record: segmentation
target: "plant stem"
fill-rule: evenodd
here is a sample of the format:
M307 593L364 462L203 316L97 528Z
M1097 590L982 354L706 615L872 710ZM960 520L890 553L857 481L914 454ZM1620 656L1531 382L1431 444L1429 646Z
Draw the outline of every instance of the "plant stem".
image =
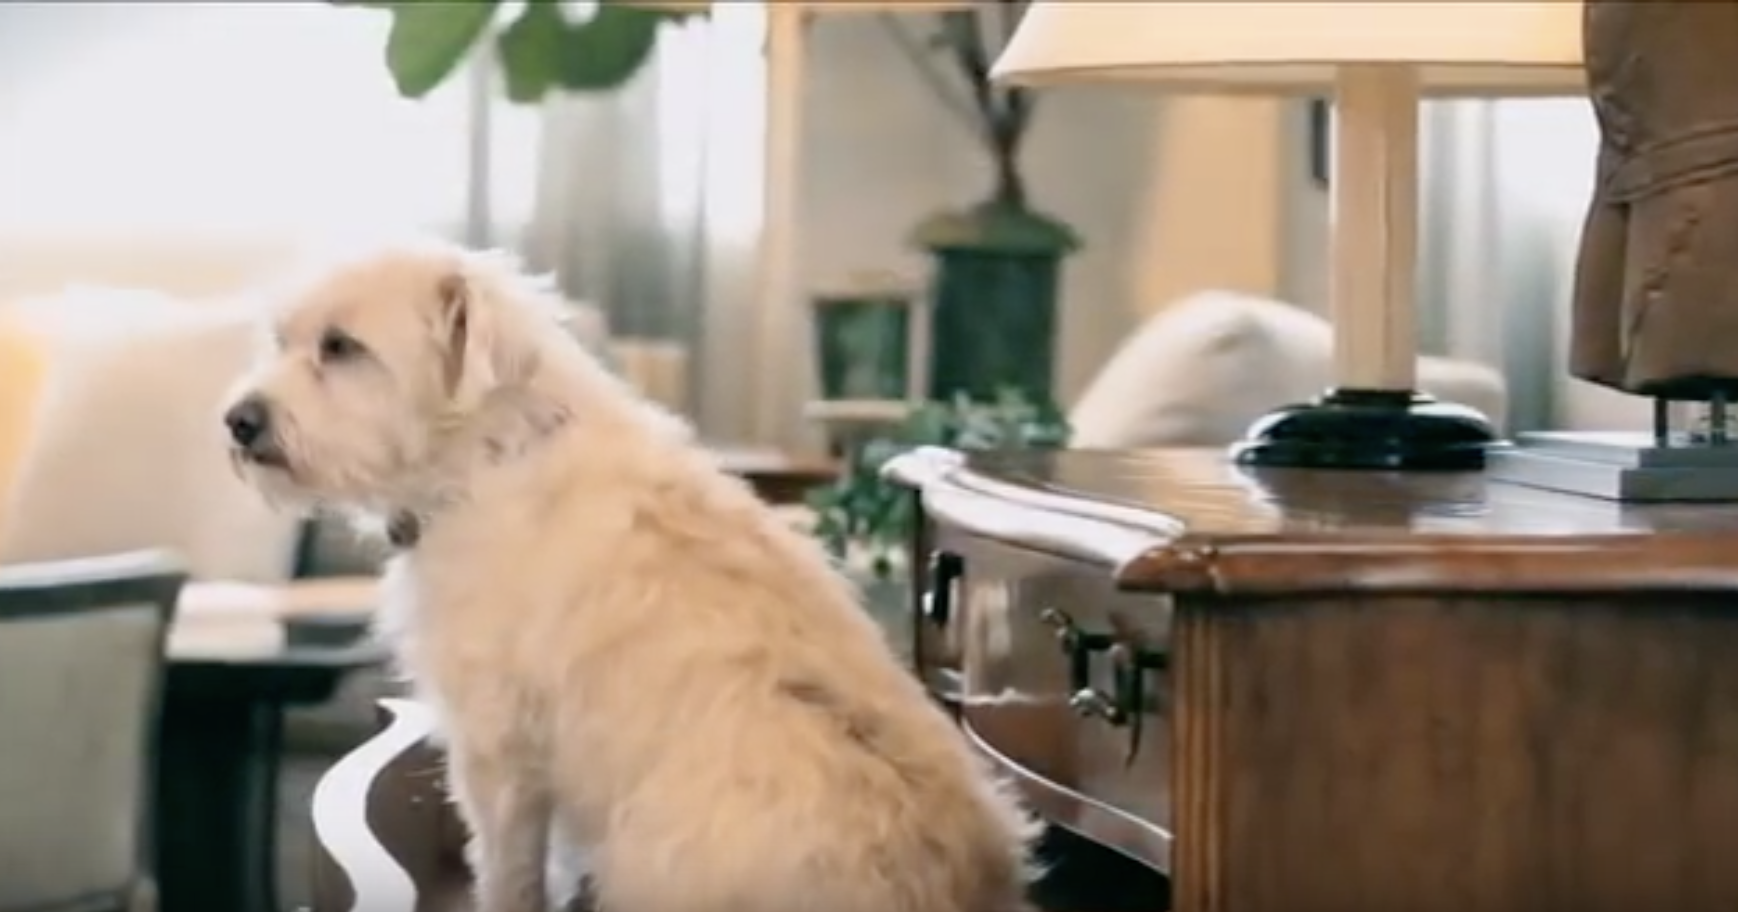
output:
M991 154L995 177L992 200L999 205L1025 208L1026 192L1018 160L1022 140L1029 122L1032 100L1028 91L1018 88L998 90L990 79L991 57L984 40L983 24L976 12L943 13L943 34L970 88L981 118L982 134ZM1018 3L1000 3L1002 15L998 21L1003 32L1008 34L1018 19Z
M990 67L989 56L983 42L977 14L971 11L941 13L943 34L964 76L976 104L985 138L992 143L996 142L999 107L989 75Z
M1001 14L1000 18L1002 29L1001 46L1005 48L1013 36L1020 21L1023 17L1026 6L1025 0L1001 0L996 4Z
M937 99L973 137L980 140L984 138L977 113L970 103L960 98L933 64L929 52L905 27L895 13L881 13L879 18L896 45Z
M999 145L994 151L994 163L996 179L993 201L998 205L1019 209L1025 209L1027 202L1025 183L1019 169L1017 148Z

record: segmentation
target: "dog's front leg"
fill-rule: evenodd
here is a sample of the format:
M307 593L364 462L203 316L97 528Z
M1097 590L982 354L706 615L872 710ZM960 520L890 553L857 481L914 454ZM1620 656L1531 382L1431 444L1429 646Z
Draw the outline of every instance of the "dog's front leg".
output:
M467 854L476 884L477 912L546 912L547 900L545 869L549 848L552 804L543 785L524 780L522 768L489 759L489 755L455 746L449 756L449 772L455 799L472 835Z

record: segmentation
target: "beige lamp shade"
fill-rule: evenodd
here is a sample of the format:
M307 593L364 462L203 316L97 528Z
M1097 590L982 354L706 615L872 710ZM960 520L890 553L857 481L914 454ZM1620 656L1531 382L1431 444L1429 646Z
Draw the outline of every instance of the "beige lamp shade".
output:
M1343 0L1198 0L1151 2L1076 0L1035 0L994 68L995 78L1026 85L1127 81L1161 82L1174 91L1315 95L1331 93L1342 65L1401 64L1414 71L1420 93L1437 96L1515 96L1580 94L1586 81L1582 68L1582 3L1577 0Z

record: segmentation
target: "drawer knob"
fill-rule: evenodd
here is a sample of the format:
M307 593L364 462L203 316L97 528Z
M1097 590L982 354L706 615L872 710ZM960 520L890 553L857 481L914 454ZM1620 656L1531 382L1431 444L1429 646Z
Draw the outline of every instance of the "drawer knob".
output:
M1128 723L1128 714L1115 698L1091 687L1074 692L1069 702L1071 708L1082 717L1100 719L1114 726L1122 726Z

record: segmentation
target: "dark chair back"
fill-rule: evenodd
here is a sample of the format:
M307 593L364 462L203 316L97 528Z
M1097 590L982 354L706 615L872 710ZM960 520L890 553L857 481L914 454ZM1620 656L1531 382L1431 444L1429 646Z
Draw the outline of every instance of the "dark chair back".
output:
M0 567L0 873L0 912L130 909L149 888L151 803L167 633L184 575L175 560L156 551L106 557Z

